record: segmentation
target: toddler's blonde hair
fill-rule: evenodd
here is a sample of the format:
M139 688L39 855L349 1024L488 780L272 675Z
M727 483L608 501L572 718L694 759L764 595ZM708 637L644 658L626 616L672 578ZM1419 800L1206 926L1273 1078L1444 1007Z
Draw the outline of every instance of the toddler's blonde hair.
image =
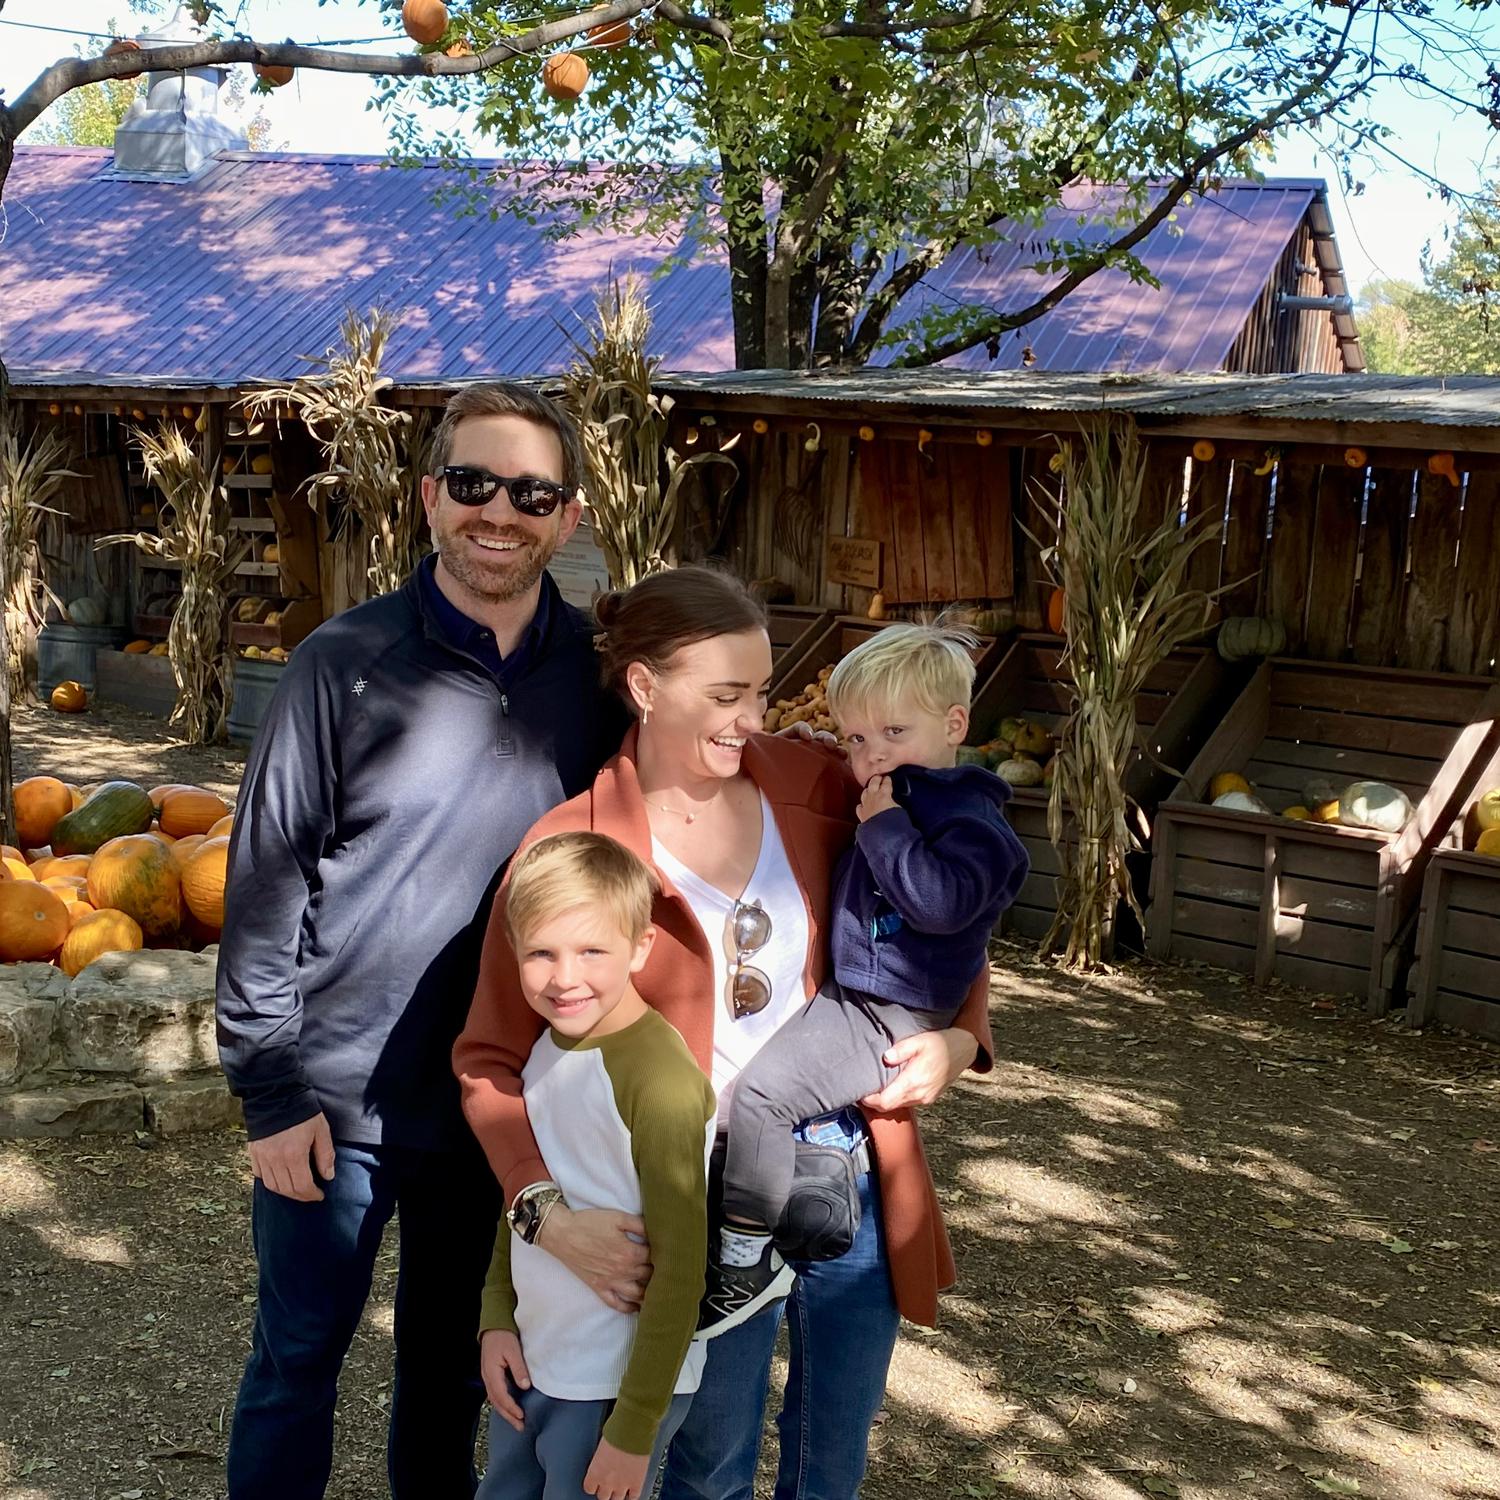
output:
M652 902L659 886L652 872L637 856L611 837L588 830L553 835L538 841L518 857L511 872L506 896L505 919L513 946L520 951L528 935L559 914L587 907L605 909L618 930L634 945L651 923Z
M873 705L886 705L907 697L924 711L941 715L954 705L969 708L975 679L975 664L969 650L977 644L975 636L944 624L895 623L885 627L841 659L828 681L827 696L830 711L837 720L845 711Z

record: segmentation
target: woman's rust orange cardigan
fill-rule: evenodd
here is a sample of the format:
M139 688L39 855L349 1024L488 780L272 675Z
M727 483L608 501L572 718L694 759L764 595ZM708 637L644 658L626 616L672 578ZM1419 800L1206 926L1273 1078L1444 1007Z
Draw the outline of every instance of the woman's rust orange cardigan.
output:
M503 922L503 887L489 922L474 1001L453 1055L466 1116L509 1200L525 1186L547 1177L522 1103L520 1073L543 1026L520 992L516 958ZM747 743L743 765L770 805L806 904L810 938L805 980L807 996L815 994L827 970L826 932L833 870L853 834L853 803L847 770L824 750L791 740L756 735ZM954 1280L952 1255L912 1110L869 1118L893 1285L902 1315L929 1327L936 1322L938 1292ZM658 869L662 887L652 913L659 935L636 985L643 998L677 1028L705 1073L710 1069L713 1028L720 999L714 992L711 950L687 902ZM649 826L635 768L636 731L631 729L621 750L600 772L592 788L543 817L530 831L522 847L554 833L588 828L614 837L654 868ZM976 980L956 1024L972 1032L980 1045L975 1069L987 1071L992 1061L987 972Z

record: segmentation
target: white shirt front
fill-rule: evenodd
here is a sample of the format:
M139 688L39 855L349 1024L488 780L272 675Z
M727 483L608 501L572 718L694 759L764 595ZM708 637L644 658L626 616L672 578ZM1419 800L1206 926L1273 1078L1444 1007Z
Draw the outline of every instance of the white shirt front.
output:
M652 852L656 864L682 894L705 934L713 959L715 1010L711 1082L717 1097L720 1122L725 1121L737 1076L777 1030L807 1003L804 980L809 941L807 910L769 803L762 793L762 838L756 866L739 900L747 904L758 900L771 919L772 933L766 947L746 956L745 963L762 971L771 981L772 1000L763 1011L735 1021L728 999L729 972L734 953L728 942L728 924L735 900L694 873L653 837Z

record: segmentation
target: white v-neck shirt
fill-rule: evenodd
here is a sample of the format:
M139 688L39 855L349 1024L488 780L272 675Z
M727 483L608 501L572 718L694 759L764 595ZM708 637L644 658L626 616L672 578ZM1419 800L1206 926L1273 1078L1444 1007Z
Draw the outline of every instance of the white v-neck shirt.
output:
M711 1082L718 1100L719 1119L726 1119L736 1077L776 1031L807 1003L804 981L809 942L807 910L767 798L761 794L762 834L757 864L739 900L747 904L758 900L771 919L772 933L767 946L747 956L746 963L761 970L771 980L772 1000L762 1012L735 1021L728 1000L729 969L734 955L728 939L728 922L735 901L684 865L653 836L652 859L683 895L705 934L712 955L715 1004Z

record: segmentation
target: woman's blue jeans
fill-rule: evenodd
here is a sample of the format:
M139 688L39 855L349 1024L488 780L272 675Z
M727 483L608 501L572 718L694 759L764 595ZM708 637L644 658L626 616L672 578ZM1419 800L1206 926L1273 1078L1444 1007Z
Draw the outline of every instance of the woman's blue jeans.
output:
M841 1259L796 1265L798 1280L791 1297L711 1341L702 1383L669 1451L660 1500L750 1500L761 1439L773 1351L783 1315L788 1321L791 1364L778 1423L780 1452L774 1500L855 1500L865 1472L870 1429L881 1406L899 1322L890 1280L877 1187L871 1173L859 1177L863 1218L853 1247ZM858 1145L864 1122L850 1109L799 1132L819 1144Z

